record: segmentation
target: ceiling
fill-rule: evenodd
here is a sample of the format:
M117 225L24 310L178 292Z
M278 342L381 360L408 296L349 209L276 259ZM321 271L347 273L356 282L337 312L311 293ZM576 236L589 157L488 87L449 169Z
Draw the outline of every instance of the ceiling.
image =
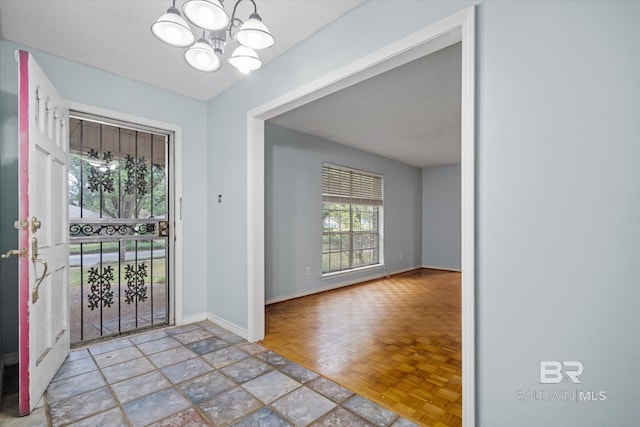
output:
M460 163L461 101L461 42L445 48L271 119L271 122L312 135L363 150L418 167L432 167Z
M150 26L172 5L170 0L0 0L0 38L53 54L60 57L108 71L121 76L204 101L210 100L243 78L248 78L226 63L217 73L205 73L192 69L182 58L184 49L171 47L157 40L150 31ZM259 13L277 41L272 48L259 52L263 63L267 63L360 4L364 0L256 0ZM239 17L244 20L253 10L250 2L245 1L238 6ZM235 42L228 41L224 58L228 57L235 46ZM226 10L230 13L235 0L226 0ZM178 0L175 5L180 8L184 0Z
M458 43L293 110L271 120L277 124L419 167L441 166L460 162L461 49ZM11 41L163 89L204 101L212 99L246 76L227 63L216 73L203 73L190 68L182 58L184 49L171 47L157 40L150 31L150 26L172 4L170 0L0 0L0 38ZM365 0L256 0L258 11L277 40L272 48L259 52L261 59L267 63L360 4ZM250 2L245 1L238 6L241 19L251 12ZM230 10L235 0L226 0L226 10ZM226 58L236 43L228 42ZM179 9L184 0L177 0L176 4Z

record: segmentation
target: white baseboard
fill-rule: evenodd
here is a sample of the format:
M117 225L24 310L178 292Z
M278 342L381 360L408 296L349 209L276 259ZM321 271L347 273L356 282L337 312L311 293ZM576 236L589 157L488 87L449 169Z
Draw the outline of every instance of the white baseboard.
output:
M268 305L293 299L311 295L337 289L368 281L377 279L418 269L419 267L413 267L405 269L390 272L383 272L370 276L353 279L337 283L327 286L325 286L304 291L286 296L270 299L265 301L265 305Z
M196 323L208 320L224 329L233 333L237 335L246 340L248 337L248 333L247 329L241 327L218 316L212 313L207 312L203 313L200 313L184 316L181 323L176 323L176 326L181 326L189 324Z
M446 271L459 272L461 273L463 271L460 269L446 267L436 266L429 266L423 265L422 268L429 269Z
M207 313L206 319L246 340L248 339L248 330L239 326L220 317L212 313Z
M11 352L13 353L8 353L4 355L4 365L15 365L19 363L19 353L17 352Z
M205 313L199 313L191 315L183 316L180 322L176 321L176 326L180 326L203 321L208 319L208 315L205 311Z
M419 266L416 267L412 267L404 269L394 271L394 272L389 273L390 276L404 273L417 270L418 269L423 268Z
M246 340L248 336L248 332L247 329L241 327L218 316L212 313L207 312L203 313L199 313L185 316L184 315L181 322L176 324L176 326L181 326L204 321L208 320L224 329L233 333L237 335Z

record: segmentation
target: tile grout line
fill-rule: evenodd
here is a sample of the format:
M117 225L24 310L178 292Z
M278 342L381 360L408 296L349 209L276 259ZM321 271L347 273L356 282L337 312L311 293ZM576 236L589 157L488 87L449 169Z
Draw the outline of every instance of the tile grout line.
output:
M385 407L378 403L374 400L369 398L362 394L354 392L352 389L347 386L336 380L327 377L323 374L319 372L312 368L308 367L305 363L297 362L293 362L316 374L321 377L333 382L346 389L353 393L353 395L343 401L336 406L341 407L351 413L354 412L346 408L341 405L355 396L359 396L393 413L395 417L389 424L390 427L395 423L402 418L401 416L394 411ZM272 352L276 354L280 354L274 351L263 344L259 344L267 350ZM365 418L357 414L353 414L360 418L365 419ZM281 355L282 358L288 359ZM310 382L315 380L311 380Z
M128 418L121 405L121 403L115 394L106 376L102 370L103 369L98 363L96 359L94 354L90 350L88 346L87 351L92 359L96 366L98 371L104 380L105 384L113 398L116 404L116 408L120 409L124 417L125 421L129 423L129 427L133 425ZM81 421L99 414L109 411L114 408L109 408L102 411L96 413L90 414L86 417L76 420L69 424L77 423ZM123 338L123 340L128 340L133 346L133 343L127 338ZM111 351L117 351L121 349L116 349ZM99 354L109 353L108 352L101 353Z
M209 420L196 403L192 402L190 398L182 391L179 385L199 378L214 372L218 373L236 385L233 388L241 387L236 381L229 377L202 357L203 355L195 353L188 345L192 343L185 343L175 338L176 333L173 335L167 334L181 344L173 348L184 348L194 353L195 357L174 363L176 364L167 365L162 368L157 367L152 361L150 361L163 376L163 377L167 379L173 389L175 390L189 402L189 406L187 409L193 408L204 420ZM175 383L164 374L161 369L181 363L191 359L199 359L208 366L210 366L213 370L194 377L190 378L178 383ZM211 336L224 340L228 345L217 350L220 350L226 348L236 347L237 344L230 343L221 338L217 335L199 325L196 325L202 330L208 332ZM147 425L159 422L185 410L185 408L165 416L148 424ZM145 356L149 356L152 354L157 354L172 348L145 355ZM254 413L262 409L261 407L250 413ZM193 343L204 340L209 338L203 338L202 340L194 341ZM244 351L241 348L240 351ZM195 331L196 329L191 330Z
M207 420L206 416L201 411L199 407L186 395L182 391L177 385L205 376L211 372L206 372L202 374L178 383L174 383L163 373L159 367L151 362L157 369L167 380L175 390L189 402L189 407L186 409L193 408L203 419ZM196 358L200 359L214 370L213 372L219 372L218 369L213 366L204 359L198 354L194 352L185 344L180 341L173 336L168 334L171 337L180 343L180 346L174 347L175 348L182 347L194 353ZM185 410L184 408L173 413L147 424L157 423ZM164 366L164 368L178 364L191 359L191 358L181 361L174 364ZM152 354L156 354L167 350L162 350ZM228 346L223 348L233 347L233 343ZM206 331L214 336L210 331ZM220 375L224 375L221 371ZM202 328L200 329L204 330L206 329Z
M232 422L236 422L243 418L247 417L260 411L266 407L282 417L283 418L295 425L295 422L287 417L276 409L270 405L274 402L267 403L263 401L249 391L244 388L243 385L252 380L250 380L243 383L239 383L234 379L228 376L218 368L214 366L201 356L204 356L194 352L197 358L201 359L203 362L212 367L213 371L218 373L233 383L235 385L230 390L235 388L239 388L246 392L262 404L259 407L248 413L244 414L238 419L231 420ZM186 398L189 403L191 408L194 408L205 420L209 420L197 404L191 401L189 397L183 393L179 386L180 384L188 382L207 375L212 372L208 372L200 375L175 384L169 379L167 378L172 385L173 388ZM220 349L227 348L236 348L241 351L245 353L251 358L265 364L269 366L270 370L261 375L266 375L267 373L276 371L280 372L276 367L272 365L257 358L257 354L256 355L250 353L237 345L242 344L243 343L230 343L226 341L229 345ZM278 397L276 400L280 399L305 386L303 383L301 383L293 378L288 377L295 381L300 385L295 389L283 395ZM159 422L165 419L169 418L177 413L181 412L183 410L179 410L160 419L152 422L152 423ZM200 326L200 328L208 332L214 337L224 340L224 339ZM181 345L183 347L191 351L192 351L187 345L191 343L183 343L177 340ZM230 366L234 364L232 363L225 366ZM259 353L260 354L266 351L266 347L265 350ZM182 363L182 361L177 363L175 364ZM174 366L172 365L166 365L169 366Z
M247 417L260 411L266 407L272 410L276 409L271 407L249 391L244 388L243 384L252 380L247 381L244 383L239 383L234 379L226 375L221 369L239 362L239 361L229 364L221 368L217 368L210 363L200 355L196 356L200 358L217 372L225 378L231 381L236 386L232 388L239 388L248 393L254 398L261 403L261 406L254 410L248 413L243 415L238 419L231 420L233 422L237 422L241 419ZM227 347L223 348L235 348L247 354L249 357L264 363L270 367L269 371L262 374L259 376L265 375L270 372L273 372L277 370L274 366L259 359L254 355L248 352L242 348L238 348L240 343L232 343ZM208 423L208 417L203 413L202 413L198 404L191 402L196 409ZM204 328L202 328L213 335L228 343L224 338L220 338L219 336ZM289 419L283 416L287 421L291 421ZM206 373L200 376L208 375ZM182 345L186 347L186 343ZM184 382L190 381L192 379L185 381ZM303 387L303 384L299 385ZM189 401L191 400L187 397Z
M94 362L98 368L99 371L105 381L105 383L114 400L116 404L116 408L120 410L124 418L125 422L128 422L129 426L133 425L130 420L123 407L121 402L112 388L101 367L94 358ZM134 346L136 345L128 338L124 338L128 341ZM89 417L103 413L100 412L89 416ZM110 408L102 412L110 411L113 408ZM88 350L92 358L93 356L90 350ZM77 423L79 420L73 422Z
M217 373L233 384L232 390L238 388L260 403L259 407L250 412L242 414L239 418L233 419L229 423L236 423L266 408L276 415L295 426L296 422L274 407L274 403L304 388L330 401L334 406L329 410L308 423L315 423L341 409L355 417L368 423L367 419L342 405L357 396L370 402L375 403L333 380L299 363L293 361L275 352L261 344L257 344L261 350L255 353L245 348L249 344L245 340L234 342L236 338L230 337L232 341L227 341L215 332L198 324L191 324L195 326L185 331L177 331L172 334L162 329L166 336L159 336L149 340L137 343L129 337L121 339L127 341L129 345L105 351L96 355L92 352L90 346L73 351L86 350L88 354L98 370L116 405L99 412L93 413L72 422L77 423L92 417L118 408L128 425L134 425L124 408L124 403L120 401L112 386L129 380L156 372L170 385L159 390L152 390L150 393L135 397L132 401L150 396L159 391L172 389L186 400L187 406L144 425L162 422L181 412L192 409L206 421L210 422L207 416L200 408L198 403L194 403L180 387L180 385L213 373ZM278 372L298 384L295 388L276 398L268 403L263 401L244 387L248 383L272 372ZM145 359L154 369L133 376L125 378L110 384L103 370L121 363L125 363L139 359ZM197 359L212 370L203 373L175 383L161 370L193 359ZM241 383L224 373L222 369L240 362L244 360L251 360L267 366L268 370L255 377ZM309 386L313 382L321 378L335 384L351 392L350 396L338 402ZM132 347L142 355L138 357L104 367L99 365L96 356L123 349ZM248 356L229 363L219 368L202 356L213 352L232 348L242 352ZM151 356L176 349L185 349L195 356L161 367L152 361ZM217 338L229 345L201 354L197 353L188 346L211 338ZM154 352L148 354L140 348L141 345L166 338L171 338L180 344ZM306 381L299 380L281 369L291 365L296 365L313 373L316 377ZM177 335L194 331L203 332L209 335L192 342L184 342L176 338ZM257 356L270 352L287 362L283 365L276 365ZM46 393L44 403L48 425L53 425ZM387 425L391 426L401 418L398 414L378 405L392 413L394 417ZM78 394L79 395L100 389L101 387ZM69 396L59 402L75 397ZM85 373L81 373L67 378L84 374ZM68 379L64 378L59 381Z
M178 342L178 346L172 347L148 354L141 350L136 343L132 341L132 344L138 348L146 359L148 359L151 364L160 375L167 380L169 386L159 390L173 389L184 398L190 405L186 408L180 409L157 420L155 420L145 425L156 423L169 418L176 414L189 409L193 409L207 421L207 417L201 411L199 407L180 389L179 385L196 379L204 376L212 372L217 372L234 383L239 386L234 380L228 377L222 372L208 362L199 354L195 353L192 349L188 347L188 343L184 343L174 337L178 334L199 330L195 328L189 331L172 334L167 333L167 337L158 338L140 343L141 344L155 341L160 339L171 338ZM214 370L190 378L178 383L174 383L162 370L162 369L179 364L192 359L198 359ZM176 348L184 348L193 353L195 357L190 358L168 365L159 368L153 361L149 359L149 356L171 350ZM148 394L136 397L130 401L145 398L159 391L155 390ZM214 337L218 336L197 324L197 327ZM235 344L224 341L229 345L223 348L235 347ZM204 338L193 342L198 342L209 338ZM146 372L137 376L148 374L150 372ZM120 381L119 382L128 380L128 379Z
M154 372L158 372L168 382L169 386L158 390L154 390L149 393L130 400L129 402L147 397L164 390L173 389L182 395L181 391L177 387L165 374L149 357L154 354L156 354L182 346L186 348L186 346L170 334L165 331L166 337L160 337L139 343L129 340L134 347L144 355L140 358L145 358L154 368L153 370L136 375L132 377L128 377L120 381L115 382L114 385L122 382ZM144 344L167 338L171 338L177 341L181 345L165 349L152 353L146 354L139 346L139 344ZM130 419L124 408L124 403L121 403L121 411L132 427L133 423ZM184 410L182 409L145 425L151 424L160 421ZM108 382L108 385L114 395L116 393ZM174 364L165 366L165 367L174 365L183 362L181 361ZM191 403L189 399L186 400ZM193 407L192 403L190 406Z

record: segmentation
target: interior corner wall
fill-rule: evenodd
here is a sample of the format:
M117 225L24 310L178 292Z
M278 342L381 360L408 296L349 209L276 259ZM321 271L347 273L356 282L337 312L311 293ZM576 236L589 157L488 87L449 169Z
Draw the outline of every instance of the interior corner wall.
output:
M300 87L414 32L473 4L472 0L423 1L366 1L269 63L208 103L207 119L209 146L208 154L209 224L207 240L209 244L209 265L207 281L207 305L210 312L242 328L248 328L247 245L254 244L247 241L247 112ZM223 194L223 203L217 203L217 194ZM382 24L386 31L378 31Z
M421 259L421 169L267 122L265 129L265 252L266 262L265 287L266 301L283 300L332 288L419 267ZM384 235L383 239L385 270L379 269L332 278L322 278L322 166L323 162L354 168L383 175L384 211ZM311 268L311 275L306 274L307 267Z
M461 270L461 165L457 164L437 167L422 168L422 266L454 270Z
M0 206L0 250L14 249L17 244L17 232L12 226L18 215L17 198L17 169L18 149L17 114L18 72L14 54L16 49L29 50L63 97L68 100L109 110L173 124L182 127L183 185L183 277L176 278L183 282L183 315L188 316L206 314L206 283L202 278L207 276L207 241L201 237L206 234L207 224L207 186L202 177L206 170L207 135L206 103L121 77L108 72L77 63L4 40L0 40L0 127L0 134L2 138L0 178L2 182L2 202ZM17 352L17 261L2 260L0 269L4 347L6 353Z

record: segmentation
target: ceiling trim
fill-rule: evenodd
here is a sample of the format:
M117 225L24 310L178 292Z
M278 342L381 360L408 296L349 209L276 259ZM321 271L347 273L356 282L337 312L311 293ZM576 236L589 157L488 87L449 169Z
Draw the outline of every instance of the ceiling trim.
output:
M460 28L456 28L445 33L441 37L434 36L422 43L415 42L410 48L403 48L402 40L386 47L382 53L375 52L307 84L294 91L276 98L269 102L250 111L251 115L258 119L267 120L329 95L422 57L460 42L462 35Z
M460 164L461 86L461 72L462 46L459 42L360 82L270 119L271 123L322 139L337 143L419 168Z

